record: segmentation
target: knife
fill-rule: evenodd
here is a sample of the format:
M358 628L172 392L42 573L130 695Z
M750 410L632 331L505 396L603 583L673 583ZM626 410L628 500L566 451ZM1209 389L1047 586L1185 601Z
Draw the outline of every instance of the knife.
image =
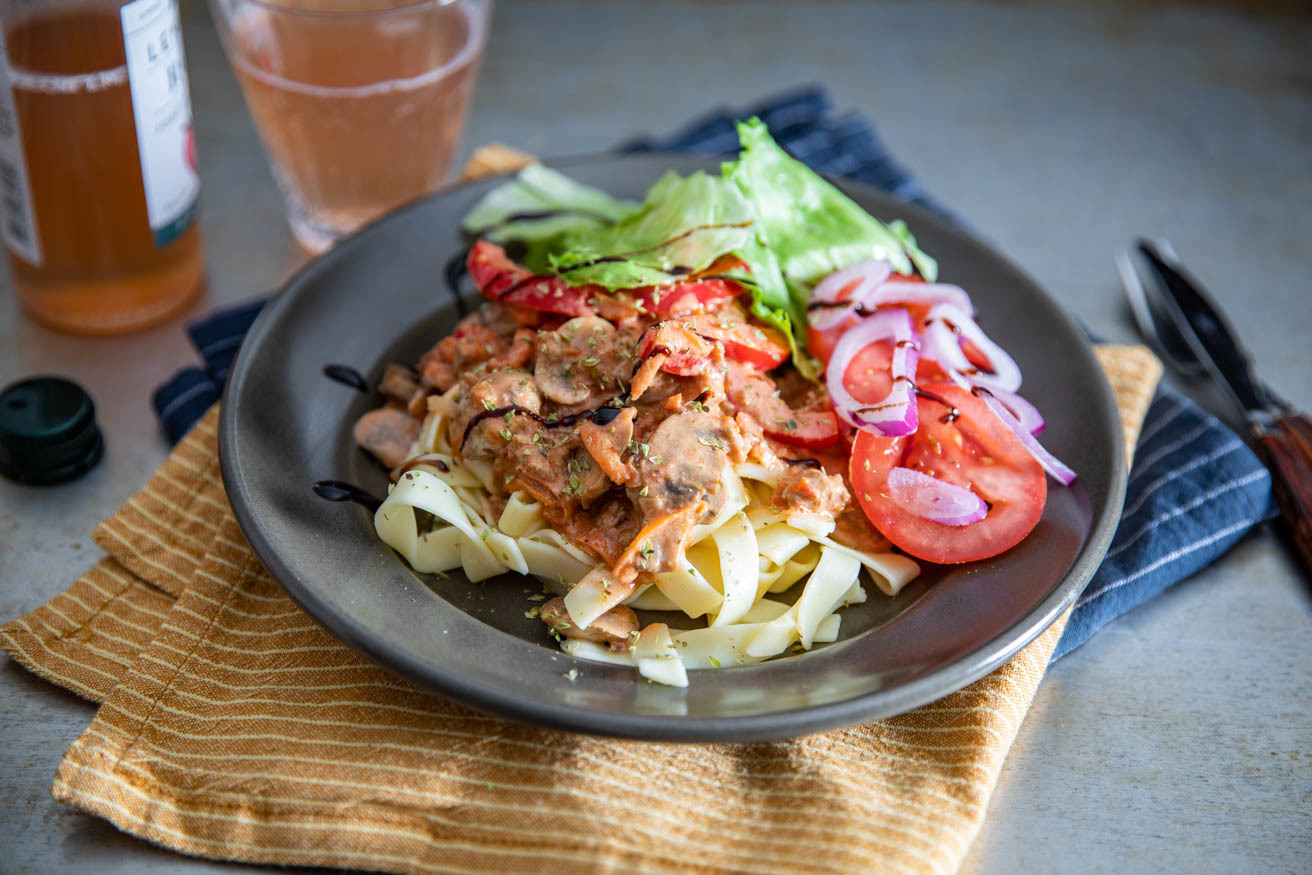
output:
M1232 324L1201 284L1186 271L1172 247L1164 241L1139 240L1137 246L1156 278L1156 308L1148 299L1134 271L1125 254L1116 262L1137 321L1146 335L1153 337L1168 363L1185 375L1207 375L1223 390L1247 424L1273 476L1273 489L1283 517L1306 568L1312 573L1312 418L1297 410L1257 377L1251 356L1243 346Z

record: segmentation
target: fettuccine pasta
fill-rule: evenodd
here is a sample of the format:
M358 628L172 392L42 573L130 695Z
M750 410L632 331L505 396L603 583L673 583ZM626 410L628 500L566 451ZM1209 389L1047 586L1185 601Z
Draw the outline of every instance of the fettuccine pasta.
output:
M687 671L751 664L838 639L842 606L866 601L860 573L864 567L870 580L885 594L894 595L919 572L915 561L891 552L862 552L830 540L834 522L806 513L785 514L770 506L771 485L781 472L751 462L724 471L721 487L729 496L714 518L691 529L681 562L675 570L656 574L617 602L638 610L679 611L688 619L680 629L654 623L636 633L626 649L617 649L555 631L565 651L578 658L630 666L652 681L680 686L687 685ZM549 526L539 503L524 491L512 491L494 512L491 467L463 461L450 445L446 425L452 409L449 397L434 398L409 460L374 517L378 536L420 573L460 571L472 584L511 572L534 576L566 599L571 621L585 629L612 605L607 586L611 571ZM789 602L775 596L797 591Z

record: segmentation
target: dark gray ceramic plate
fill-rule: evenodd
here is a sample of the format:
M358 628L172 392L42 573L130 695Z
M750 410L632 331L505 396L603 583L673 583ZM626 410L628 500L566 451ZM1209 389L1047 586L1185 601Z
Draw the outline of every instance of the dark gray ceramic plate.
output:
M495 182L485 180L413 204L367 228L299 272L264 310L245 342L229 380L222 418L220 449L225 486L242 528L262 560L295 600L345 642L396 672L445 695L519 720L584 732L663 740L734 741L776 739L896 714L951 693L997 667L1054 621L1082 589L1104 554L1120 512L1125 482L1121 431L1111 392L1080 329L1053 300L1007 260L935 218L870 188L843 183L848 193L880 219L905 218L926 250L939 258L943 278L967 286L979 306L982 325L1015 356L1026 374L1025 392L1048 417L1044 443L1081 475L1074 488L1052 487L1041 523L1021 545L993 560L955 567L926 567L924 575L893 600L872 591L868 603L843 611L842 640L807 653L755 666L692 673L688 689L641 683L632 671L573 660L558 650L538 621L524 617L537 582L514 575L474 585L456 575L443 580L416 575L374 536L371 515L359 507L317 499L312 482L337 478L385 495L385 474L352 445L350 429L355 417L381 400L324 378L325 363L357 367L374 385L387 361L412 361L450 329L458 315L442 279L443 266L461 247L459 218ZM664 171L715 167L699 158L664 156L590 158L559 162L572 175L620 196L638 197Z

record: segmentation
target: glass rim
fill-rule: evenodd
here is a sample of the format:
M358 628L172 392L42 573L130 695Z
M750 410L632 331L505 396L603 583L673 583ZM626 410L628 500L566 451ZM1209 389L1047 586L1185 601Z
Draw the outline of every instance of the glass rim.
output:
M240 4L260 7L270 12L289 16L323 18L380 17L413 10L424 7L433 7L467 5L490 5L491 0L393 0L393 4L384 8L366 9L309 9L286 5L278 0L227 0L235 5ZM225 0L216 0L222 4Z
M274 86L303 93L332 97L372 97L382 92L410 89L444 78L454 70L472 63L476 64L486 44L489 13L493 0L414 0L387 12L420 9L427 7L465 7L462 11L470 23L469 33L456 54L433 68L407 78L349 85L320 85L289 78L280 72L262 69L252 64L233 42L229 17L217 11L220 6L246 4L273 12L280 8L264 0L210 0L224 52L233 68L241 68L252 77ZM352 16L363 17L357 13L323 16L344 21ZM372 16L377 12L362 14Z

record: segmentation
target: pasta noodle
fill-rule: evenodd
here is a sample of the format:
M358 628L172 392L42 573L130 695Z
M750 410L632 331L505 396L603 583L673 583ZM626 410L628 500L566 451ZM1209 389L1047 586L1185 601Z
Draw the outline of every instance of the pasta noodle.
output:
M915 562L897 554L860 552L831 540L834 521L815 514L775 512L767 501L778 471L746 462L727 472L720 484L727 498L713 521L692 527L681 569L654 575L632 592L616 584L610 572L546 523L540 505L522 492L510 493L499 513L493 514L491 465L458 457L445 442L446 398L433 398L412 457L375 515L376 533L419 573L459 570L473 583L508 572L532 575L566 592L565 603L571 620L584 630L620 601L636 609L679 613L706 625L677 630L656 622L636 633L627 650L614 650L591 641L571 638L562 641L563 650L578 658L633 667L648 680L678 686L687 685L687 670L753 664L788 652L838 640L841 607L867 598L858 576L863 567L879 590L893 596L919 572ZM773 598L804 581L800 594L791 605Z

